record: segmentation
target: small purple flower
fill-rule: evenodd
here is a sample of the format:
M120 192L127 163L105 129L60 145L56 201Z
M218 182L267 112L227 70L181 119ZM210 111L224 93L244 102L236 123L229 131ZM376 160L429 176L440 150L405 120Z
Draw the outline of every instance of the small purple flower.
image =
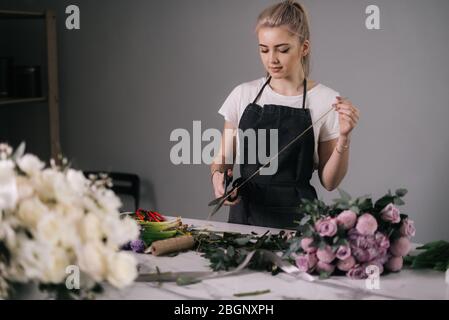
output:
M410 238L414 236L416 231L414 224L414 221L411 220L407 218L403 220L400 228L399 231L402 237L403 236L408 237Z
M344 260L351 256L351 251L350 247L346 245L342 245L337 249L336 256L339 260Z
M318 220L315 224L315 228L319 235L323 237L325 236L329 237L333 237L337 232L337 225L336 220L330 217L329 217L322 219Z
M385 221L393 223L399 223L400 221L400 212L399 210L394 204L390 203L385 208L381 210L380 215L381 213L381 218Z
M130 246L131 250L134 252L139 253L143 253L145 249L145 244L143 240L139 239L131 241Z

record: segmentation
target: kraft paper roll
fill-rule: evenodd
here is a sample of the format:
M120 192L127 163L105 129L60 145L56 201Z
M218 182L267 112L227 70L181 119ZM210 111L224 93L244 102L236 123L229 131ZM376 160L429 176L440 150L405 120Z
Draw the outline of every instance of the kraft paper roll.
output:
M186 235L178 237L163 240L159 240L152 243L149 250L151 254L157 256L169 253L176 252L193 248L194 244L194 238L190 235Z

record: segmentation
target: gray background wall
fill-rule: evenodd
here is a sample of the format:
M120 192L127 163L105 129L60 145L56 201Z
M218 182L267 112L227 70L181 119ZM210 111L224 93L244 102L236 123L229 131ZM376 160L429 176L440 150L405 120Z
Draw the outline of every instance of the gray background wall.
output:
M237 84L258 78L264 74L258 55L257 42L253 29L257 14L274 1L258 0L187 0L133 1L1 0L1 8L30 10L52 7L58 14L59 67L61 102L61 133L63 150L77 168L92 170L117 170L135 172L143 178L142 205L172 215L206 219L208 212L207 202L213 197L207 165L171 165L169 153L174 143L169 141L170 132L176 128L185 128L192 132L192 120L202 120L202 128L222 128L223 120L217 111L233 87ZM361 119L353 135L349 171L341 187L356 196L370 194L376 199L390 189L405 187L409 190L402 210L414 219L418 230L415 240L421 242L439 239L449 240L449 214L446 210L449 186L449 132L446 122L449 116L448 98L449 68L447 61L449 38L447 17L449 2L444 0L374 0L370 1L350 0L303 0L311 18L312 44L312 78L340 92L351 99L361 111ZM81 9L81 30L71 31L65 29L65 6L76 3ZM365 7L371 4L379 5L381 12L381 30L366 30L365 25ZM338 196L337 191L327 192L321 187L315 173L313 181L321 198L328 202ZM227 209L217 214L217 220L227 220ZM3 35L7 29L1 25Z

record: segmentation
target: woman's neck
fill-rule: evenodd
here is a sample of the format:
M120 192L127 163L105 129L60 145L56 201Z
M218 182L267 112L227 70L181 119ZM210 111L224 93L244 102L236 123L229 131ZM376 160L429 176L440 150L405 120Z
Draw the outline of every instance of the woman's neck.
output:
M272 90L282 95L289 96L296 96L302 94L304 89L303 87L304 79L303 77L297 77L293 78L271 79L269 84ZM308 90L314 86L314 81L308 79L307 85Z

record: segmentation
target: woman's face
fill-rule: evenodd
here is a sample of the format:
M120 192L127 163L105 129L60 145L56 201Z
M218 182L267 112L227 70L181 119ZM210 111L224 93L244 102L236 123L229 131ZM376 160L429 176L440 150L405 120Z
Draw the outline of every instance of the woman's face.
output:
M275 79L288 78L296 77L298 74L302 74L301 58L308 53L309 47L309 43L308 39L301 44L298 37L292 34L284 27L264 27L259 29L258 33L259 47L261 59L264 66L268 73Z

